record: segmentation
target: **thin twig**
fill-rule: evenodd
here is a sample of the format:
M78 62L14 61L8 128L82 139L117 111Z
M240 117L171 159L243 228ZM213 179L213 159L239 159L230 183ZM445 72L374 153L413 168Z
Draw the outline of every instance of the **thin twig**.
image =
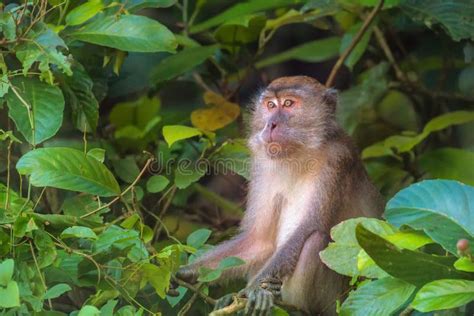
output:
M30 249L38 274L45 291L48 289L43 275L39 267L39 266L34 250L33 245L31 240L29 240ZM51 310L52 310L52 306L51 299L48 299L48 304Z
M178 313L177 316L185 316L192 306L198 297L204 284L200 284L197 289L197 292L194 293L192 297L191 297L181 309Z
M94 210L79 217L81 218L85 218L98 212L103 209L108 207L113 204L117 201L119 200L128 192L134 187L141 178L145 172L148 168L150 164L153 160L153 158L149 158L146 162L144 166L134 181L122 192L115 198L110 202L101 206Z
M340 68L361 39L375 18L378 12L383 8L384 0L380 0L378 4L372 11L364 22L362 26L350 44L348 48L344 51L336 62L332 69L330 74L325 84L327 87L331 87L333 84L336 76Z
M207 303L214 306L216 303L218 301L210 297L201 291L200 292L200 288L186 282L182 280L175 277L173 277L173 282L190 290L195 293L196 293Z

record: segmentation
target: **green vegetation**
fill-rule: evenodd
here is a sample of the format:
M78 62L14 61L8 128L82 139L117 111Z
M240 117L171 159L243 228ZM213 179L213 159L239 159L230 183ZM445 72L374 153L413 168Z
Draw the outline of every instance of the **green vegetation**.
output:
M245 181L249 175L248 152L244 139L249 100L258 89L279 75L307 74L339 89L338 120L356 142L370 176L387 199L384 219L351 219L332 228L332 242L320 255L326 266L349 277L353 289L338 307L340 315L433 315L436 310L451 315L472 315L474 297L474 110L474 3L470 0L251 0L247 1L189 0L6 0L0 4L0 315L207 315L217 297L239 290L240 285L210 286L227 268L242 264L241 258L226 257L215 270L202 269L198 284L193 286L178 280L177 296L167 296L175 270L233 234L242 212ZM285 306L275 308L274 315L286 315Z

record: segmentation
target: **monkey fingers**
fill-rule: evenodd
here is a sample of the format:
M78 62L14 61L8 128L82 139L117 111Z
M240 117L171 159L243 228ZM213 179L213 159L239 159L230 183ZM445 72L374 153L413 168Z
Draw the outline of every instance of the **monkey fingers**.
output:
M218 299L214 307L214 311L221 309L228 306L233 302L233 298L235 294L227 294Z

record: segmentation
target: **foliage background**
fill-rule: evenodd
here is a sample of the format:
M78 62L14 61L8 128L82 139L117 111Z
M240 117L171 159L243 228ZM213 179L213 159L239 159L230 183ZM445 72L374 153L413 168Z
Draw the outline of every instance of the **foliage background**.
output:
M474 243L473 189L474 181L474 111L474 3L470 0L386 0L381 8L376 0L252 0L248 1L184 0L52 0L2 1L0 8L0 313L7 315L127 315L161 313L165 315L206 314L212 309L213 298L240 289L244 284L208 287L224 269L241 263L232 257L214 271L204 271L196 288L180 282L179 297L166 296L173 273L181 265L234 233L243 211L248 167L245 124L252 97L274 78L285 75L309 75L325 83L338 62L344 62L327 85L340 89L338 119L356 142L371 178L389 201L399 190L426 179L441 178L461 181L422 182L399 193L387 206L386 221L366 220L348 221L332 231L334 242L321 255L329 267L352 278L353 291L339 310L342 315L383 315L443 310L462 315L471 313L467 304L474 299L473 264L468 247L455 247L460 238ZM398 262L384 262L375 250L390 246L391 241L408 255ZM415 264L423 257L443 264L450 273ZM405 208L424 219L418 222L402 212ZM356 42L357 33L369 19L371 23ZM347 58L340 58L352 43L356 45ZM414 271L418 278L404 274L399 271ZM433 196L431 205L423 197ZM418 213L429 208L429 215Z

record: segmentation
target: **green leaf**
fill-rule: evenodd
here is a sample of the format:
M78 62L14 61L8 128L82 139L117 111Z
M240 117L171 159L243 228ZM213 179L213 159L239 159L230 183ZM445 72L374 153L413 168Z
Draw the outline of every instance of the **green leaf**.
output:
M157 193L163 191L168 185L170 181L165 177L161 175L154 175L148 179L146 186L148 192L153 193Z
M428 312L436 310L443 310L462 306L474 300L474 281L462 280L438 280L427 284L420 289L417 294L411 305L417 310L424 312Z
M431 255L420 252L404 249L400 249L380 236L371 232L360 223L356 228L356 233L357 239L360 245L375 262L381 268L392 276L413 284L417 286L421 286L434 280L446 278L447 279L468 279L472 277L466 273L457 271L452 267L456 258Z
M66 292L70 291L72 289L69 285L64 283L59 283L61 284L57 284L52 287L48 289L43 298L44 299L53 299L58 297L62 295Z
M14 267L14 260L12 259L7 259L0 263L0 286L7 286L10 281L11 281L13 275Z
M434 178L439 178L455 180L471 185L474 185L474 168L465 168L468 166L474 161L474 152L464 150L455 148L441 148L428 152L427 152L420 156L419 160L419 164L422 170L429 173L430 176Z
M67 56L62 51L68 48L67 47L62 38L49 27L45 24L39 23L27 34L27 38L21 42L22 43L15 48L17 58L20 60L23 66L23 74L26 76L28 72L35 62L39 63L38 67L42 74L42 77L52 84L53 82L51 77L50 66L52 64L57 66L64 73L68 75L72 75L70 61Z
M168 291L171 277L171 271L164 266L158 266L148 263L143 264L140 269L144 272L144 276L147 281L152 285L158 295L163 299L166 297L166 292Z
M225 45L229 45L228 49L229 49L231 53L235 53L237 45L240 45L250 43L256 41L259 37L261 31L266 24L266 19L264 15L256 14L258 15L250 15L228 21L219 26L214 35L217 41Z
M167 8L174 5L177 1L178 0L120 0L121 3L125 3L125 8L131 12L136 12L142 9L147 8Z
M83 41L95 44L114 48L125 51L138 52L174 52L177 45L174 35L164 26L158 22L147 17L134 15L123 15L119 17L113 16L98 16L93 21L70 33L73 38Z
M33 233L34 239L34 243L38 251L38 260L37 258L39 268L44 268L51 265L57 257L57 253L55 245L52 239L49 234L42 230L36 229Z
M1 287L0 288L0 308L10 308L20 306L20 297L19 288L17 282L13 281L10 281L5 288Z
M93 82L82 65L78 63L73 63L72 75L68 76L60 75L57 76L66 101L66 105L70 107L71 111L72 121L75 127L83 132L94 132L97 126L99 115L99 104L93 92Z
M62 123L64 106L64 98L59 88L42 82L35 78L17 77L11 78L12 87L5 97L9 108L9 117L14 121L17 128L31 145L36 145L55 135L59 129Z
M189 235L187 238L186 244L192 247L197 249L203 246L209 238L212 232L208 229L198 229Z
M100 162L103 163L105 159L105 149L99 148L93 148L87 152L87 155L94 158Z
M168 125L163 127L163 136L169 147L171 147L175 142L186 139L196 136L201 136L203 133L199 130L195 128L181 125Z
M5 38L10 41L12 41L16 39L16 24L11 12L3 12L1 13L0 14L0 32L4 34Z
M291 5L298 4L304 2L301 0L275 0L271 1L263 0L253 0L248 2L240 3L236 4L223 12L205 21L195 25L190 28L190 33L195 33L203 31L207 29L221 24L232 19L235 19L254 13L281 7L286 7Z
M219 279L223 271L222 269L212 269L205 267L200 267L199 270L199 274L198 281L201 282L211 282L216 280Z
M89 20L99 13L99 12L103 10L105 6L102 0L90 0L76 7L67 14L66 19L66 24L72 26L79 25Z
M174 183L178 189L184 189L188 187L192 184L198 181L206 173L206 169L200 164L196 163L194 166L187 163L179 164L176 168L175 173Z
M350 293L348 297L341 306L340 315L343 316L369 316L390 315L402 307L415 290L415 286L401 280L390 278L385 278L366 283L358 288L357 290Z
M454 254L457 254L456 244L459 239L465 238L474 244L474 187L469 186L455 181L445 180L426 180L412 185L396 194L387 204L385 214L387 221L396 226L407 225L415 229L424 230L429 237L440 244L447 250Z
M356 226L360 223L364 223L371 231L385 236L395 234L396 230L389 224L383 221L377 219L361 217L347 220L340 223L331 229L331 238L335 241L330 243L327 248L320 252L320 258L329 268L341 274L353 277L358 276L363 276L371 278L378 278L385 277L386 273L374 264L363 252L357 241L355 232Z
M259 68L265 67L270 65L283 62L288 60L293 59L309 62L321 62L332 58L338 55L341 41L339 37L331 37L323 39L312 41L290 49L284 52L280 53L259 61L256 63L256 67Z
M81 309L77 315L78 316L100 316L101 314L99 310L94 306L90 305L84 305Z
M69 190L83 192L101 196L114 196L120 194L120 188L112 173L102 164L94 158L86 155L81 151L70 148L53 147L37 149L29 152L20 158L16 166L19 173L31 175L30 180L33 185L41 187L48 186Z
M413 135L414 136L398 135L391 136L381 142L375 144L364 149L362 155L363 159L388 155L394 151L397 153L407 152L411 150L420 143L432 133L454 125L459 125L474 121L474 111L455 111L453 112L447 113L434 118L426 124L421 134ZM385 151L381 149L385 147Z
M163 59L153 70L151 76L151 80L156 83L172 79L191 70L202 63L208 58L212 56L218 50L218 45L213 45L209 46L198 46L186 48L176 54Z
M474 21L472 17L474 14L474 3L470 0L401 0L400 3L401 8L412 18L417 21L419 21L430 27L436 24L440 24L455 41L459 41L463 39L469 39L474 40Z
M62 232L60 236L64 239L71 238L80 238L93 239L97 239L97 235L95 234L93 230L87 227L78 226L74 226L66 229Z
M245 261L239 258L234 256L230 256L223 259L219 262L218 269L222 269L223 270L238 266L245 264Z
M474 263L471 258L467 257L460 257L454 264L454 266L457 270L469 272L474 272Z

